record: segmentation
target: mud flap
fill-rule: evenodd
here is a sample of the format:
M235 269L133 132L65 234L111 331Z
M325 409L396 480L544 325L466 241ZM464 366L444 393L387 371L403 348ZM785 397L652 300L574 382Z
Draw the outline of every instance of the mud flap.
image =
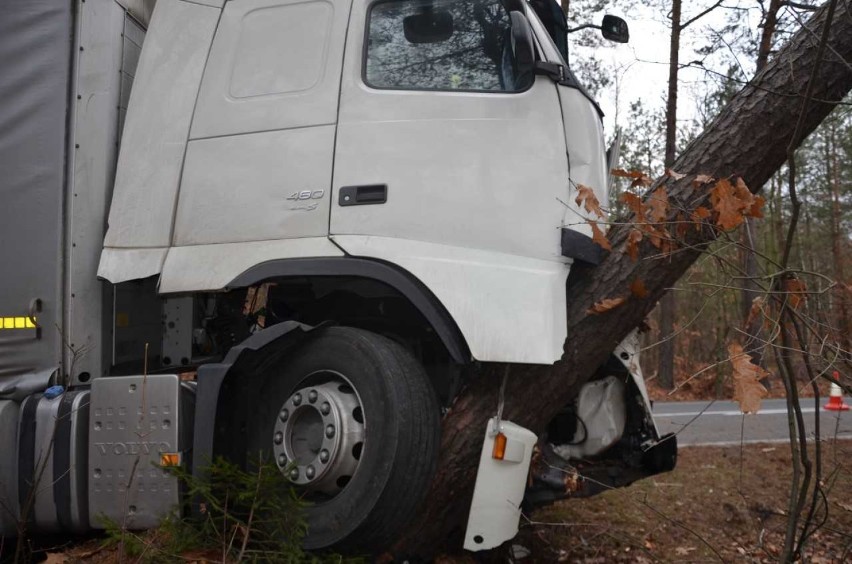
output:
M497 421L493 418L488 421L482 447L473 498L469 515L465 537L464 548L470 551L477 551L491 549L512 538L517 534L532 452L537 439L536 435L529 430L507 421L499 421L499 430L506 438L505 453L502 460L493 459L494 445L497 434L494 430Z

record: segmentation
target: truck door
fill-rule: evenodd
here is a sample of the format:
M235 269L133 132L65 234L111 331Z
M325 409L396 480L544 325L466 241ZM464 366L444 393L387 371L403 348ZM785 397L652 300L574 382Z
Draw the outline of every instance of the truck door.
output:
M372 236L419 241L558 262L562 261L559 232L568 195L567 161L559 100L554 82L544 77L526 79L515 75L509 13L501 0L355 0L347 41L336 144L331 221L331 236Z

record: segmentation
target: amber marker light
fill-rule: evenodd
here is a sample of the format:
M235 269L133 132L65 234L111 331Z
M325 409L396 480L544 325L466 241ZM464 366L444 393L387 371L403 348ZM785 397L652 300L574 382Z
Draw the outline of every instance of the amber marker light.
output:
M181 462L181 457L180 453L161 453L160 461L160 465L164 467L179 466Z
M504 433L500 432L495 437L492 452L492 458L499 460L503 460L505 455L506 448L507 442L507 438Z

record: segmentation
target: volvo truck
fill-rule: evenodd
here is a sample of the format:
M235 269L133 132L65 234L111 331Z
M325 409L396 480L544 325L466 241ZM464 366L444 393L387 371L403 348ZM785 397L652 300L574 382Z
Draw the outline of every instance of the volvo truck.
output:
M386 548L418 511L437 465L441 420L473 370L485 363L553 364L576 336L566 334L566 281L574 263L599 261L602 250L591 240L587 212L575 202L579 185L589 186L605 207L609 177L600 108L571 72L561 12L522 0L6 0L0 8L0 490L0 536L91 531L112 520L134 530L153 527L180 504L180 484L163 466L178 463L198 475L219 456L244 466L258 451L269 456L308 503L306 547ZM516 534L520 509L628 483L674 466L675 440L659 436L650 413L634 335L623 343L540 437L497 416L481 423L485 439L464 543L471 551L496 546ZM604 21L604 34L626 40L622 20Z

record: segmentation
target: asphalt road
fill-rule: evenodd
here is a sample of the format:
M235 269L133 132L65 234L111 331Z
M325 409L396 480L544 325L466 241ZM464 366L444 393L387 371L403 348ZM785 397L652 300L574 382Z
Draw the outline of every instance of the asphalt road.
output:
M770 442L787 442L789 438L786 403L784 399L772 400L763 400L760 413L743 416L737 403L729 401L669 402L655 402L653 411L655 420L661 433L677 432L679 445L709 446L714 445L722 446L739 444L741 440L747 443ZM835 437L852 440L852 411L839 412L827 411L820 407L820 434L822 439ZM803 398L801 402L809 439L814 439L814 404L812 398ZM852 405L850 398L845 398L846 403Z

